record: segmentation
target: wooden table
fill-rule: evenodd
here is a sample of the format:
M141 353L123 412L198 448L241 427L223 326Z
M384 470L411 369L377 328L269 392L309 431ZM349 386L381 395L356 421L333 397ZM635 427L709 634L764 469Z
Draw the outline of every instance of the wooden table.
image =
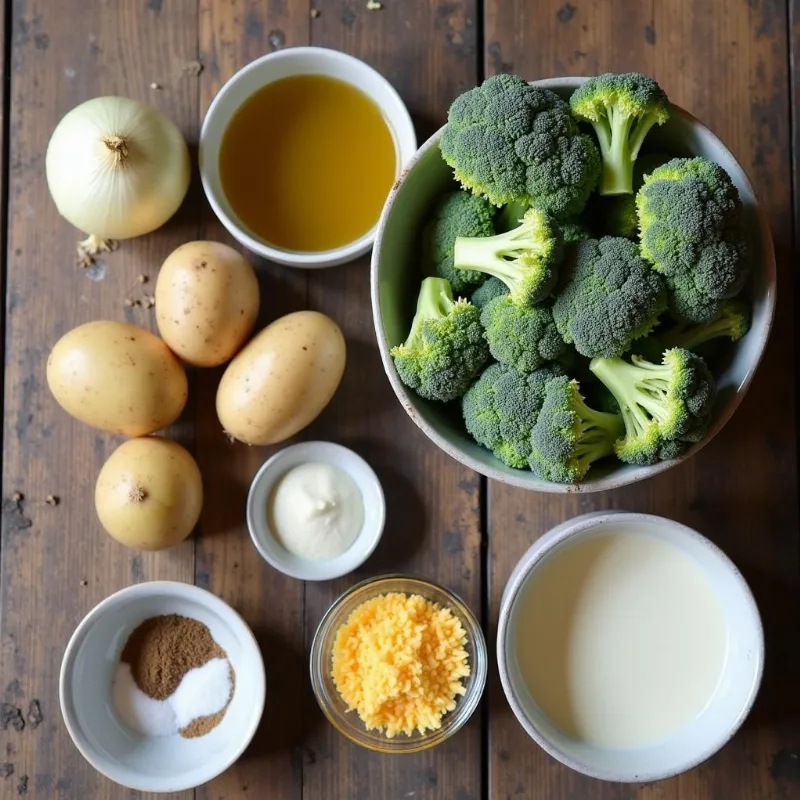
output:
M786 0L575 0L575 4L550 0L383 0L383 10L367 11L365 0L18 0L6 3L3 64L3 265L5 269L5 377L0 674L1 699L26 713L33 698L41 705L42 724L0 731L0 753L2 798L122 798L138 796L101 778L78 756L58 711L57 675L65 642L84 614L107 594L141 580L172 579L204 586L238 608L253 628L265 653L269 690L263 724L244 758L224 775L193 793L198 800L396 800L517 800L765 800L800 796L800 672L795 368L792 317L792 240L800 231L793 207L798 149L796 59L800 37L788 27L800 5ZM103 533L91 507L96 473L118 441L70 420L51 399L44 382L45 355L58 336L79 323L98 318L124 319L154 327L153 311L122 305L141 273L154 279L161 261L175 246L191 238L229 240L194 184L190 199L163 231L125 244L88 272L73 264L76 231L59 217L45 187L43 152L56 122L73 105L101 93L124 94L160 106L195 144L202 115L223 82L250 60L272 50L308 43L349 51L375 66L399 89L415 119L421 142L442 123L451 98L492 72L514 71L528 78L637 69L655 75L674 101L707 122L733 150L755 183L774 233L780 276L779 312L768 353L748 397L724 432L692 461L653 480L618 491L591 496L534 494L489 483L444 455L413 426L393 396L378 359L369 304L367 260L313 274L260 263L264 321L306 306L330 314L345 329L350 357L344 382L330 407L302 436L335 440L356 448L378 469L388 495L388 525L380 550L359 574L328 584L302 584L270 570L252 547L243 520L248 480L270 451L227 444L214 413L217 370L192 372L190 406L170 433L193 449L203 472L207 497L198 533L168 553L138 554L120 547ZM734 741L704 765L674 780L648 785L612 785L585 779L554 762L527 738L508 710L494 674L483 709L458 736L434 751L403 758L380 757L353 747L324 722L309 691L305 658L316 623L334 598L357 579L386 570L414 570L450 586L482 615L490 637L505 580L520 554L549 527L576 513L612 507L666 514L696 527L722 546L743 570L761 604L769 651L764 685L755 709ZM309 213L325 213L325 187L309 187Z

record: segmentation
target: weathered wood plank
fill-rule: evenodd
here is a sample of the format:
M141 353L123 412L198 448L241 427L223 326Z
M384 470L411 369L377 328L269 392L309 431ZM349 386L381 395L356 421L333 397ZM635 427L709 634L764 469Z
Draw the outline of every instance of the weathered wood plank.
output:
M94 772L75 750L60 719L57 690L60 661L67 639L83 615L104 596L141 579L193 580L193 546L191 541L166 554L140 555L122 548L103 532L94 514L93 489L97 471L118 440L71 421L49 396L44 377L46 355L58 336L77 324L96 318L129 319L152 327L152 311L124 309L123 300L140 273L154 277L159 263L173 247L196 233L190 205L161 232L124 245L87 273L74 263L74 246L79 234L59 217L48 194L44 173L44 153L50 133L62 115L79 102L99 94L123 94L157 104L189 134L195 131L198 114L196 80L189 78L172 79L181 65L196 58L197 15L194 0L176 0L165 4L29 0L14 3L12 36L8 256L3 484L2 593L0 600L0 674L6 700L26 708L32 698L39 699L45 721L36 729L17 733L10 728L0 734L2 760L14 763L16 773L0 789L12 797L22 775L28 775L28 796L115 798L131 796ZM44 503L50 493L61 498L57 507ZM11 498L16 491L24 494L24 502L16 506ZM163 91L150 90L151 82L163 83ZM181 436L189 433L185 424L175 428Z
M206 497L196 549L196 583L211 590L235 607L252 627L263 652L267 675L267 698L263 720L251 746L240 761L219 778L196 790L197 799L261 797L265 792L274 800L300 800L302 789L302 691L308 679L303 646L303 583L282 575L266 564L252 545L245 522L245 501L250 481L261 464L276 448L249 448L241 444L231 445L223 435L215 410L215 391L223 369L197 372L197 456L204 478ZM219 88L238 70L253 59L280 48L308 44L309 4L271 0L264 2L200 0L200 59L202 63L200 109L202 116ZM305 271L288 269L247 256L256 264L261 290L261 312L256 330L283 314L306 307L307 279ZM236 245L204 202L202 237Z
M344 381L330 407L310 429L309 437L338 441L357 450L377 469L387 494L388 520L383 540L375 556L356 574L328 584L306 585L306 650L322 614L339 594L364 576L396 571L417 573L455 589L477 613L481 606L479 479L436 449L414 426L397 403L382 369L375 342L370 309L368 258L349 265L310 276L310 306L330 315L343 327L349 348L349 362ZM343 50L366 60L392 82L411 109L421 141L443 122L447 106L454 95L477 79L475 2L438 3L427 0L385 3L381 11L369 12L360 0L319 4L321 13L311 24L311 43ZM481 737L479 715L452 740L430 752L399 758L366 753L347 741L323 720L313 698L307 696L304 727L307 752L303 775L304 800L325 800L332 797L394 798L415 797L467 800L481 797Z
M575 3L488 0L486 7L487 71L515 71L530 79L559 75L638 70L655 75L674 101L702 119L731 147L754 182L771 224L779 263L780 307L769 350L747 399L720 437L690 462L648 483L597 496L552 496L526 493L491 484L489 525L491 612L495 621L500 597L510 570L529 544L553 525L576 514L598 508L613 507L652 512L679 519L707 534L736 561L753 587L766 624L768 654L764 686L752 716L732 742L709 762L677 779L646 786L611 785L584 779L553 761L525 736L508 709L498 683L492 686L490 736L490 796L556 800L567 797L678 800L725 798L789 798L795 786L786 771L778 768L797 747L797 700L789 685L798 667L797 641L787 642L798 589L798 546L794 417L786 411L793 408L795 382L792 307L790 156L785 3L768 0L720 4L704 0L669 0L643 5L616 0Z

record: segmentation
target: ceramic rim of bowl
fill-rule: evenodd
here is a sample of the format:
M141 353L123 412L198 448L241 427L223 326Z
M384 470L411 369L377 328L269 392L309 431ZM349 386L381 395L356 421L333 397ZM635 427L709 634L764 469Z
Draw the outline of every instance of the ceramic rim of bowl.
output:
M395 189L405 164L413 157L418 145L414 126L407 108L396 90L386 78L365 62L344 52L316 46L301 46L288 48L264 55L250 62L232 75L215 95L204 116L200 132L198 154L200 177L204 193L214 213L231 235L240 243L259 256L286 266L309 269L325 268L347 263L367 253L374 243L378 229L378 221L363 235L354 241L340 247L322 251L293 251L276 246L257 237L237 218L232 209L228 213L220 201L209 177L208 158L218 158L219 148L210 153L206 150L209 131L213 127L220 127L223 135L233 116L247 98L243 99L229 117L223 121L217 121L216 115L223 100L246 75L262 69L265 64L273 64L283 60L301 60L305 57L324 59L345 64L352 71L350 76L337 78L362 91L357 80L358 76L368 76L380 86L383 100L368 94L369 99L379 108L394 142L396 155ZM321 74L301 68L284 76L314 74ZM267 85L273 80L266 78L259 88Z
M766 289L764 295L765 313L756 357L750 364L736 391L715 417L704 438L675 459L633 469L623 477L614 473L575 484L554 483L535 478L532 473L517 469L518 475L508 473L472 457L453 444L422 417L408 398L409 389L404 386L396 373L384 331L380 299L379 265L383 238L388 219L408 175L431 150L438 147L445 125L424 142L401 172L388 197L379 221L371 260L370 287L373 323L384 370L398 400L412 421L442 450L457 461L488 478L519 488L550 493L592 493L626 486L662 473L691 458L716 437L730 419L745 397L763 357L774 322L776 298L776 265L773 241L767 219L749 178L729 148L708 128L695 117L678 106L671 104L672 112L700 128L708 138L738 166L742 177L755 202L753 208L760 238ZM530 82L535 86L548 89L573 88L588 79L584 77L544 79Z
M700 764L722 749L737 732L749 714L758 694L763 676L765 653L763 625L756 601L747 582L737 567L720 547L699 532L674 520L657 515L619 510L591 512L569 519L550 529L525 552L516 564L502 593L497 626L496 656L503 693L517 720L527 734L553 758L577 772L600 780L631 783L656 781L682 774ZM626 775L604 773L589 766L565 752L552 742L526 714L516 696L516 690L509 676L507 649L511 613L522 589L532 574L552 551L569 540L575 540L607 523L621 520L645 522L690 537L704 547L733 578L753 613L759 645L757 654L758 664L751 689L734 722L724 734L700 752L687 759L680 768ZM539 544L544 536L550 537L547 541Z
M106 597L94 606L82 619L70 637L63 655L59 672L58 690L61 715L72 742L89 765L99 773L116 784L135 791L160 793L186 791L205 784L222 774L238 760L251 742L261 721L266 701L266 672L260 647L250 627L240 614L223 600L209 591L192 584L166 580L162 581L147 581L123 588ZM72 693L67 683L72 673L75 657L90 627L115 603L128 596L156 594L160 591L192 597L200 605L210 607L236 623L239 631L257 657L260 677L258 695L252 698L254 707L259 709L232 756L208 771L201 783L183 784L177 781L156 787L143 783L136 785L131 783L121 784L115 776L98 764L85 744L85 735L76 720L72 704Z
M379 477L372 466L357 452L339 443L322 440L310 440L289 445L273 453L259 468L251 482L246 502L246 520L251 541L259 556L274 569L290 578L310 582L331 581L352 573L364 564L374 553L382 538L386 521L386 503L384 490ZM342 554L328 561L311 562L288 553L285 561L263 544L262 539L272 539L279 552L284 549L268 521L266 511L257 505L257 497L263 486L267 503L271 500L271 494L282 478L284 474L275 475L270 481L270 472L279 469L282 463L287 461L291 464L299 454L308 454L308 462L299 461L295 466L317 460L338 467L347 473L357 486L363 502L367 502L363 490L366 482L374 490L378 505L376 523L372 529L368 528L366 511L363 525L355 540ZM363 480L342 465L343 460L361 469ZM290 565L295 558L304 566L299 568ZM329 566L333 562L338 562L340 567L333 569ZM339 452L339 458L330 458L330 453ZM359 553L354 559L351 553Z

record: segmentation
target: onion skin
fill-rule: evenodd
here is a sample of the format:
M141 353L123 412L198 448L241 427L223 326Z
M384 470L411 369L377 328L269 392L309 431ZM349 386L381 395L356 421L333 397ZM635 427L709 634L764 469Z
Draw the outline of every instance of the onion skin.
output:
M95 321L77 327L65 334L54 346L47 361L47 381L51 392L61 407L76 419L98 429L129 436L147 435L170 425L180 416L188 397L188 381L182 365L161 339L143 328L129 323L110 321Z
M149 233L164 224L179 208L189 188L191 169L189 151L183 136L175 124L157 109L125 97L98 97L80 104L65 115L54 130L48 145L45 162L48 187L60 214L74 226L100 240L126 239Z
M197 523L202 509L203 493L201 473L194 459L182 446L170 440L153 437L130 439L113 452L100 471L95 488L95 505L99 520L106 531L121 544L138 550L161 550L175 545L189 536Z

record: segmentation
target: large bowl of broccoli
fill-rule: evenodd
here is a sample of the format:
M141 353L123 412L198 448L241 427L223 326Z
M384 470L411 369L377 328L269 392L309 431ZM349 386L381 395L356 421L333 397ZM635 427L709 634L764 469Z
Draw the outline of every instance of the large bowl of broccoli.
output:
M672 104L655 80L637 73L526 82L514 75L496 75L452 101L447 123L419 149L386 200L372 256L372 306L379 349L390 384L410 417L436 445L465 465L490 478L527 489L551 492L601 491L643 480L688 459L721 430L745 395L767 344L775 307L775 261L769 228L746 174L726 146L698 120Z

